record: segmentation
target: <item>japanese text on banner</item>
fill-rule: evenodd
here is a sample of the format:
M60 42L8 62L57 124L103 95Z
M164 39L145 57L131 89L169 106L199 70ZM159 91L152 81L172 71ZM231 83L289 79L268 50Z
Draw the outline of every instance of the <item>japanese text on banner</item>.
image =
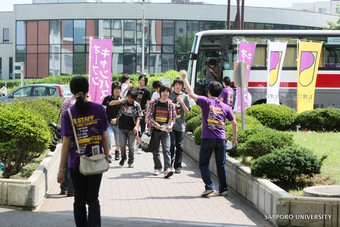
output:
M91 45L90 66L89 77L90 91L89 91L93 102L99 103L101 104L104 98L111 93L111 84L112 76L111 72L112 54L112 39L91 39Z
M256 47L256 43L247 43L241 42L239 45L239 49L238 60L241 62L246 62L248 66L247 69L247 73L248 77L247 81L249 81L249 76L253 59ZM236 111L239 115L241 112L241 91L239 86L237 89L237 96ZM248 105L248 83L247 86L244 88L245 92L245 108L249 107L251 104L250 102Z

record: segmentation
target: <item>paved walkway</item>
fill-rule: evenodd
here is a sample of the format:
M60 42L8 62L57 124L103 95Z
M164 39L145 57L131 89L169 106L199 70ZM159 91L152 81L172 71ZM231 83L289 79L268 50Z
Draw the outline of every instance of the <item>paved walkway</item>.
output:
M230 191L228 197L213 195L208 198L199 197L204 188L197 162L184 154L182 174L174 174L170 179L164 179L162 175L156 176L152 175L153 167L152 154L142 152L142 154L135 154L135 168L121 167L116 160L110 166L110 170L103 175L100 193L100 197L102 220L102 226L198 226L272 226L262 215L234 192ZM55 182L43 204L34 212L0 208L0 226L74 226L73 213L73 197L59 196L59 184ZM2 221L4 216L9 221Z

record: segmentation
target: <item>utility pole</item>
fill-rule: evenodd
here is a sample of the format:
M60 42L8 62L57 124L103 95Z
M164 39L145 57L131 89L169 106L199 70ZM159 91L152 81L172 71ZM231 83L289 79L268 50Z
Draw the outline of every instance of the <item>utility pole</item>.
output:
M145 42L144 44L145 40L145 0L142 0L142 60L141 65L142 63L141 69L141 73L144 74L144 67L145 61L144 63L145 57Z
M233 29L237 29L242 30L244 29L244 6L245 0L241 0L243 1L241 3L240 0L236 0L237 4L237 11L236 16L234 21L234 25Z
M230 12L231 10L230 9L231 5L230 7L231 1L232 0L228 0L228 1L227 5L228 3L227 8L227 29L230 30Z

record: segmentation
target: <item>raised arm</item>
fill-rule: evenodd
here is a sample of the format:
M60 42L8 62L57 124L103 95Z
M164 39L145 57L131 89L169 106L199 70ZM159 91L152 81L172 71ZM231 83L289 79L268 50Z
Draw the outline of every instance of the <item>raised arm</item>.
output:
M185 86L188 94L190 98L191 98L195 101L197 101L197 96L194 92L189 83L187 77L187 72L184 70L182 70L181 73L181 78L183 79L184 83Z

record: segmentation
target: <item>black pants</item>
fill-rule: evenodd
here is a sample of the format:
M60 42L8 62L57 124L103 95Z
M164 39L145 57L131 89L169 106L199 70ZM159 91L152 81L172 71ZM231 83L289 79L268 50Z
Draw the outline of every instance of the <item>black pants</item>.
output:
M173 130L170 132L171 140L171 146L170 150L171 154L171 164L175 163L174 164L174 167L175 169L180 168L182 168L183 149L184 143L184 132ZM175 153L175 149L176 147L176 151Z
M74 200L74 216L77 227L96 226L101 227L101 222L100 205L98 200L100 184L101 184L102 174L91 175L85 176L80 173L78 168L70 168L70 172L74 187L74 191L75 195ZM88 206L88 216L86 209L86 203Z

